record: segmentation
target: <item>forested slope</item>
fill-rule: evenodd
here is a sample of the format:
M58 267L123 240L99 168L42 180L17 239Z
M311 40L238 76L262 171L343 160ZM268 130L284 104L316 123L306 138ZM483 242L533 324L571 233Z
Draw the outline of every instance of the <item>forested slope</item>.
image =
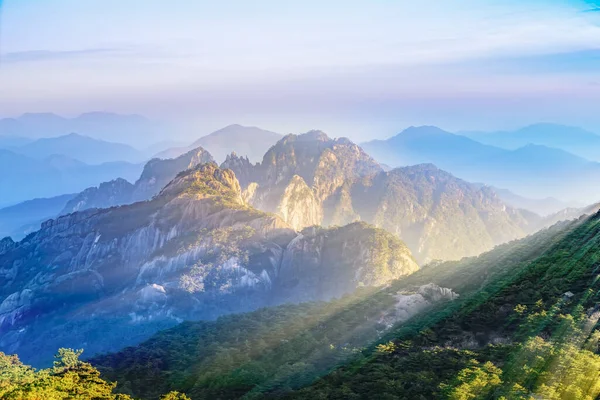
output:
M556 314L570 312L588 286L596 256L585 253L597 243L598 217L561 224L522 240L509 243L477 257L427 267L382 289L366 289L333 302L283 306L242 315L223 317L214 322L190 322L161 333L141 345L92 360L106 379L119 381L118 390L146 399L153 399L170 390L179 390L196 399L260 398L264 397L367 398L374 393L382 393L383 398L430 398L443 397L450 387L473 362L493 361L499 369L503 360L529 337L520 326L544 311ZM577 294L564 310L551 309L567 289ZM304 389L320 376L326 377ZM574 323L584 317L572 316Z

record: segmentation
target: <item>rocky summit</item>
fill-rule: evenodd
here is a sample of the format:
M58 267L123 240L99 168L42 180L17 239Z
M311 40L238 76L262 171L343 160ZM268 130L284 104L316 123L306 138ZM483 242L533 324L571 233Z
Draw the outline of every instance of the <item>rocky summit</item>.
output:
M259 211L247 204L233 170L218 168L215 163L199 164L178 174L153 200L104 209L91 209L62 216L44 223L41 229L18 243L6 238L0 242L0 348L7 353L18 352L22 359L35 364L47 364L58 347L85 347L87 355L113 350L139 342L158 330L188 319L212 319L223 314L246 311L273 304L310 300L325 300L343 295L360 286L378 286L419 269L410 252L396 236L364 223L357 223L341 228L310 228L298 233L279 216Z
M132 203L138 201L148 200L159 193L161 189L171 181L178 173L201 164L213 161L212 155L202 148L198 147L172 159L163 159L155 158L146 163L140 177L133 185L123 179L118 179L100 184L98 187L92 187L85 190L67 203L62 211L61 215L92 208L105 208Z
M366 221L397 235L405 241L420 262L424 263L436 259L458 259L479 254L498 244L522 237L533 231L539 224L535 216L507 206L491 188L468 183L430 164L426 164L386 171L357 145L345 138L331 139L320 130L301 135L287 135L266 153L261 163L253 165L246 159L230 155L221 166L233 169L237 176L243 177L242 184L244 198L256 208L277 214L295 229L318 225L331 226L347 224L354 221Z

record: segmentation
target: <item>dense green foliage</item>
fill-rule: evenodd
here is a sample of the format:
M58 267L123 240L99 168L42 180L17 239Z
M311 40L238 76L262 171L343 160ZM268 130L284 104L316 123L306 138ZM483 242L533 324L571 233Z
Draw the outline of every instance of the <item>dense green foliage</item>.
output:
M59 399L116 399L123 400L130 399L128 395L112 394L116 384L107 383L100 378L100 373L90 364L79 360L82 350L77 351L66 349L60 349L53 367L37 371L30 367L22 364L16 356L10 356L0 353L0 398L5 399L29 399L33 400L42 399L52 400Z
M79 400L127 400L132 398L128 395L114 393L116 383L109 383L100 378L100 372L90 364L79 360L83 350L76 350L61 348L58 352L53 367L47 369L37 370L21 363L16 355L10 356L0 352L0 398L8 400L60 400L64 399ZM161 400L189 400L188 396L174 391L160 397Z
M107 381L118 382L116 391L142 399L160 399L162 393L177 390L193 399L274 398L325 399L540 399L596 399L600 394L599 332L596 328L600 313L600 216L561 224L520 241L515 241L475 258L429 266L382 289L361 289L354 294L332 302L279 306L245 314L227 316L211 322L187 322L158 334L144 344L90 360ZM395 307L395 294L430 282L453 289L461 295L457 301L439 303L413 318L390 329L382 323L382 317ZM32 372L13 360L2 369L4 377L21 376L13 386L28 387L31 374L52 374L48 372ZM111 399L113 386L100 380L96 372L86 372L99 386L89 390L108 390ZM167 398L184 398L182 394L170 393Z
M345 361L359 351L361 346L378 337L381 328L373 318L365 324L365 315L374 315L380 310L390 305L392 298L388 296L373 296L373 289L363 289L358 294L328 303L314 303L266 308L252 313L222 317L213 322L187 322L161 333L142 345L128 348L116 354L95 358L92 362L100 368L106 378L119 381L121 391L145 398L157 398L158 394L174 389L183 391L195 398L237 398L249 393L282 392L310 384L315 377L328 372L330 368Z
M600 219L596 216L589 220L568 228L562 238L529 262L499 277L461 303L459 310L432 313L394 331L386 351L376 351L338 370L309 387L288 397L304 399L368 399L373 392L383 399L429 399L433 398L474 399L593 399L599 396L600 358L597 354L599 333L595 329L598 319L599 288L597 275L600 258Z
M144 344L92 360L108 379L120 382L118 390L150 400L169 390L180 390L195 399L278 397L309 384L314 380L351 361L348 368L337 370L324 380L298 395L347 398L344 387L339 394L334 383L339 374L351 382L355 377L354 372L376 365L382 372L368 371L368 379L385 379L393 393L398 391L390 381L411 382L421 389L408 391L402 398L430 398L449 393L462 382L449 387L455 379L497 372L498 366L486 362L508 357L512 349L506 346L483 346L479 354L464 346L442 347L441 335L436 327L453 318L461 320L478 311L474 306L488 301L509 284L519 279L527 269L546 254L555 252L557 246L565 246L565 237L569 237L590 224L569 223L554 227L523 240L507 244L476 258L430 266L381 290L364 290L334 302L283 306L241 315L223 317L214 322L189 322L159 334ZM380 323L380 317L394 306L393 293L430 282L452 288L462 294L460 300L442 304L390 331ZM471 339L469 326L449 327L449 334L453 332ZM386 357L399 361L398 354L404 354L397 367L402 375L385 373L392 365ZM374 389L366 382L357 380L358 387L368 396ZM510 314L510 323L516 327L519 323L514 316L525 318L515 312ZM473 335L484 344L491 339L491 333L489 337ZM481 363L484 372L479 371L476 363ZM379 359L382 365L372 364ZM494 322L486 322L491 328Z

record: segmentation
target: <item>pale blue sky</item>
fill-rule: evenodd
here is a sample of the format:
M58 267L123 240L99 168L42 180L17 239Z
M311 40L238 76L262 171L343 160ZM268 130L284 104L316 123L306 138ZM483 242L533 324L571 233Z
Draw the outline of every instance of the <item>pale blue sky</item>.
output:
M496 1L452 0L299 1L85 0L3 0L0 61L0 116L14 116L24 112L52 111L66 116L93 110L140 113L159 119L199 121L202 130L228 123L254 124L281 131L296 131L318 127L359 139L390 134L412 124L437 124L450 129L493 129L546 120L600 128L597 106L600 94L600 2L582 1L500 0Z

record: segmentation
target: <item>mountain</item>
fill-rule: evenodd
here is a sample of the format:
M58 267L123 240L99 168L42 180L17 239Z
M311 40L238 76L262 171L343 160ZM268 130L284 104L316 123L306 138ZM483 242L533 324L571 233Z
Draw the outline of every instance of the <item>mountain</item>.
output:
M82 114L74 118L66 118L50 113L27 113L17 118L10 118L0 119L0 136L18 136L28 138L46 138L67 135L73 132L83 135L102 140L117 142L123 141L127 144L135 146L140 143L156 142L163 138L167 128L138 115L123 115L105 112L91 112Z
M522 128L515 131L505 132L459 132L459 134L472 138L482 143L513 150L530 144L534 144L561 149L582 157L595 161L600 161L600 135L585 130L581 128L556 124L546 123L539 123Z
M98 187L91 187L70 198L67 203L63 203L63 206L55 216L63 215L94 208L108 208L130 203L135 187L135 186L126 180L121 178L110 181L101 183Z
M125 161L135 163L143 161L145 157L142 153L130 146L118 143L113 143L84 136L74 133L66 135L52 138L45 138L39 139L19 147L13 147L13 151L27 156L32 158L43 159L53 155L63 155L76 157L79 160L88 164L98 164L115 161Z
M174 148L185 147L186 143L180 141L174 140L161 140L161 141L154 143L149 146L143 147L143 152L148 155L153 156L164 151ZM163 157L166 158L175 158L173 157Z
M222 398L291 399L349 399L394 398L406 399L515 398L570 398L558 395L551 397L552 391L575 393L571 398L596 398L600 391L597 379L600 368L597 323L599 315L597 301L597 269L600 216L556 225L526 238L503 245L477 257L427 266L378 290L359 290L350 296L331 302L281 306L206 322L186 322L157 334L142 344L89 360L101 371L103 378L118 382L118 391L142 399L154 399L169 390L179 390L194 399ZM505 396L509 390L522 390L521 396ZM496 390L497 396L482 396Z
M600 386L597 379L600 367L597 293L598 229L600 220L596 216L573 227L532 259L526 259L520 264L513 264L507 273L492 280L473 296L463 296L448 309L432 313L425 318L416 318L409 326L401 327L382 339L370 354L316 382L311 387L286 397L296 399L333 398L365 398L374 391L383 398L487 398L594 399L600 395ZM491 265L495 269L501 269L505 258Z
M45 198L30 200L8 207L0 209L0 237L10 236L14 239L20 239L32 232L39 230L42 222L57 216L67 202L75 196L74 194L67 194L49 198Z
M345 138L333 140L322 132L315 131L302 135L287 135L265 154L262 163L253 165L246 159L233 155L227 158L222 167L230 168L239 176L245 198L256 208L277 214L296 229L314 225L340 225L359 220L366 221L400 236L408 245L419 261L426 262L435 259L454 259L478 254L506 241L521 237L534 230L528 215L505 205L492 190L467 183L429 164L397 169L386 172L366 153L358 146Z
M508 150L483 144L463 136L453 134L434 127L412 127L387 140L377 140L362 144L363 148L377 160L395 166L423 163L432 163L445 170L470 181L481 182L497 187L501 187L530 198L554 197L564 201L572 201L571 193L577 193L577 201L592 202L597 201L598 191L588 183L600 177L600 165L559 149L550 148L545 146L529 144L515 150Z
M255 127L248 127L235 124L221 129L199 139L190 145L183 147L175 147L156 154L156 158L174 158L186 152L198 147L202 147L208 151L218 160L223 161L232 152L248 157L251 161L259 161L267 150L279 140L283 137L280 134L268 131Z
M560 221L565 221L577 219L583 216L587 216L595 214L600 210L600 203L596 203L583 207L569 207L557 212L546 216L539 221L540 228L548 227Z
M58 347L71 346L84 347L88 355L112 350L141 341L160 329L191 319L212 319L224 314L246 311L286 302L324 300L341 296L361 286L381 286L396 278L415 272L419 268L405 245L394 235L363 223L328 229L310 228L298 233L277 216L256 210L244 202L239 184L233 172L209 163L181 172L152 200L106 209L77 212L45 222L41 229L17 243L6 237L0 244L0 351L18 352L22 359L37 365L48 363Z
M71 200L63 209L60 214L62 215L93 208L107 208L151 199L155 195L179 173L203 163L213 162L213 158L208 152L201 148L196 148L174 159L153 159L146 163L140 176L133 185L125 180L121 179L101 183L98 187L91 187L86 189Z
M576 206L576 204L564 202L551 197L540 199L535 199L523 197L506 189L494 188L493 189L498 195L502 201L511 206L518 209L524 209L538 214L542 216L547 216L558 212L568 208L581 208Z
M25 145L32 142L34 140L28 138L17 136L0 136L0 148L10 149L16 147Z
M2 193L0 200L0 206L8 206L24 201L36 198L52 197L68 193L74 193L93 185L119 177L126 179L132 179L138 176L143 166L122 162L114 162L95 165L88 165L77 160L64 156L54 155L42 160L35 159L4 149L0 149L0 186Z

